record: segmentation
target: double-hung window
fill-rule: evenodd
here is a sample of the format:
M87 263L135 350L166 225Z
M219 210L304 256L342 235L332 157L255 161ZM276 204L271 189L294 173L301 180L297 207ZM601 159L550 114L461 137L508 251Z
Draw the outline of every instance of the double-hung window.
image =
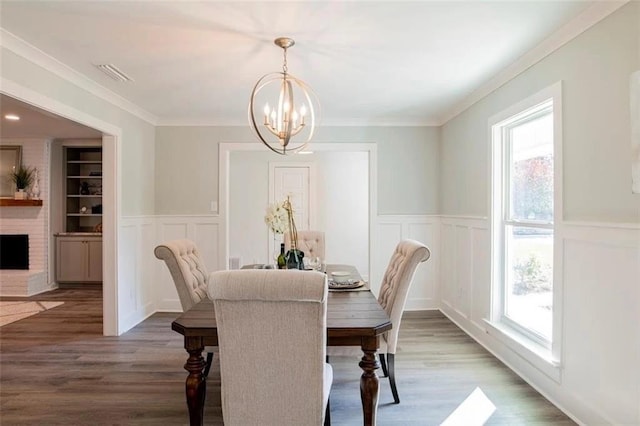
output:
M559 107L559 96L554 98L552 90L547 97L544 91L505 112L491 123L492 165L492 322L521 340L552 353L554 337L554 319L557 315L554 294L554 258L557 188L558 153L556 140L559 114L554 114L554 109Z

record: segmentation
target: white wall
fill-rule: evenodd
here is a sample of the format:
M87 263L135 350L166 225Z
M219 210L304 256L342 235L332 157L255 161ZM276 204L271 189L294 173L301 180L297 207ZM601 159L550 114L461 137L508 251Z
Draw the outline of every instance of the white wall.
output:
M137 278L118 266L118 260L130 259L136 256L136 247L123 243L119 221L123 214L134 215L152 214L154 210L154 149L155 128L132 107L130 112L126 103L108 93L104 96L114 101L116 105L93 93L105 93L104 89L93 84L46 55L4 32L0 45L2 92L35 105L75 120L117 137L108 139L110 145L103 147L105 154L105 165L114 165L104 171L105 224L103 237L104 281L104 329L106 334L121 334L144 318L145 311L136 310L140 303L133 303L132 297L137 294L147 295L151 293L139 291L143 285ZM114 201L106 203L109 198Z
M442 256L440 289L442 310L477 340L513 368L542 393L580 422L586 424L640 424L640 287L640 196L631 194L631 173L630 74L640 68L640 2L630 2L486 97L443 126L441 146L441 205L443 216L440 251ZM506 341L486 327L483 320L489 317L491 291L490 287L489 188L489 117L559 80L563 81L563 220L557 224L564 266L561 282L554 283L555 290L563 293L562 353L560 368L550 368L531 356L516 355Z
M379 214L392 215L430 215L438 213L439 173L439 129L435 127L319 127L311 145L326 143L376 143L378 155L378 178L377 185ZM157 127L155 153L155 214L196 215L211 214L210 208L211 200L219 203L218 196L219 181L217 168L219 144L235 142L244 143L257 141L248 126L193 126ZM273 158L282 158L274 153Z

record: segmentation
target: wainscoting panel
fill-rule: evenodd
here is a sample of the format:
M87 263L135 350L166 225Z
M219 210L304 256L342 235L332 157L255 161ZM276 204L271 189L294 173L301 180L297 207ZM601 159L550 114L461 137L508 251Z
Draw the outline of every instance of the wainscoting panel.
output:
M597 408L597 415L610 424L640 424L640 414L638 410L640 398L640 284L640 230L604 229L600 227L569 226L569 232L564 241L564 330L563 335L564 387L579 390L580 400L586 407ZM586 420L589 425L597 422Z
M154 246L163 242L175 239L189 239L195 242L199 249L206 267L211 272L221 269L225 262L221 260L222 255L219 250L220 244L220 222L218 216L201 216L186 215L182 216L156 216L156 236ZM181 312L182 310L178 295L173 281L163 261L154 258L156 263L155 280L157 285L156 292L156 310L167 312ZM150 252L153 253L153 246Z
M472 268L469 282L471 286L470 299L471 307L470 318L471 322L480 330L484 330L484 324L483 319L488 318L490 314L491 292L491 262L490 239L489 230L486 228L473 227L471 230L471 250Z
M438 309L437 288L440 254L438 253L440 244L439 237L439 218L434 216L410 215L386 215L378 217L376 252L373 256L376 274L375 279L372 283L372 288L377 295L385 269L398 242L404 239L413 239L424 243L430 248L431 256L429 260L418 267L407 299L406 310Z
M138 217L123 217L121 222L119 239L118 304L118 311L127 313L121 318L120 331L127 330L139 323L155 311L153 284L155 275L153 271L153 244L155 233L154 218L146 216Z
M218 223L205 222L199 221L191 225L193 238L206 262L207 268L211 271L225 269L226 265L219 262L219 235L220 227Z
M442 253L441 268L440 292L442 305L454 311L458 317L478 325L488 310L487 305L490 286L489 276L490 266L489 245L487 222L483 218L467 217L450 217L446 216L442 218L441 239L441 249Z
M442 216L441 221L440 298L441 310L470 335L573 418L584 424L640 424L640 412L637 405L640 400L640 370L637 366L640 359L640 284L640 226L636 224L613 224L563 223L557 231L563 249L562 282L556 284L562 291L562 325L560 369L562 373L560 379L556 381L547 376L534 359L514 350L488 333L482 319L489 318L491 299L490 277L491 259L488 220L483 218Z
M407 303L407 310L437 309L438 305L437 298L437 287L439 268L439 218L432 216L395 216L380 216L375 233L377 237L376 252L372 254L373 262L371 284L373 290L376 295L385 269L396 245L401 239L410 238L424 242L431 250L431 258L424 264L419 266ZM196 242L203 255L207 268L212 271L226 268L226 264L218 249L221 245L221 228L218 216L155 216L155 241L146 248L152 256L155 245L171 239L187 238ZM175 287L166 267L162 262L152 257L150 276L153 276L153 299L156 311L182 311Z
M139 281L142 285L139 290L139 300L143 302L137 307L141 309L145 318L154 313L156 309L155 296L156 284L156 274L155 272L158 267L158 261L155 257L153 250L155 246L156 230L154 218L147 217L137 223L140 255L140 261L138 269L138 273Z

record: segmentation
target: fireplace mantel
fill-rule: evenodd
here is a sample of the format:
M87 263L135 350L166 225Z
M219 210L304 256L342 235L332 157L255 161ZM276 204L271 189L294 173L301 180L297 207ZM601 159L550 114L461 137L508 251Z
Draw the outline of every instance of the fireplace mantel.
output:
M0 198L0 206L11 207L11 206L16 207L27 207L32 206L36 207L44 205L42 200L20 200L9 198Z

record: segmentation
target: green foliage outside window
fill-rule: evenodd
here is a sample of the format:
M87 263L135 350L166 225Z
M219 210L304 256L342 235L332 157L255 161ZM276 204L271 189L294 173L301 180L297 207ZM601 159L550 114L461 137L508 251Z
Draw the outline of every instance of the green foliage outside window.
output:
M551 279L551 269L550 265L541 262L538 256L534 254L530 254L528 258L517 261L514 267L515 276L513 286L513 293L517 295L522 295L532 293L538 293L552 290Z

